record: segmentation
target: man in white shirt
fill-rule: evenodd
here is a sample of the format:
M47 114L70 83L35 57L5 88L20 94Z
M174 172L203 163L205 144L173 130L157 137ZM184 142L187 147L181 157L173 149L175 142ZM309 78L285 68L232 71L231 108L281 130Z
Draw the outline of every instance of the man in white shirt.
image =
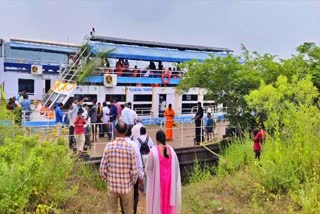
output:
M134 126L137 122L138 116L136 112L133 108L131 104L131 102L127 103L131 105L127 106L131 109L133 115L134 121Z
M120 119L125 122L128 126L133 127L134 123L134 115L132 111L129 107L131 106L131 105L130 101L129 103L125 104L125 108L122 110Z
M154 144L151 137L147 135L146 127L142 126L140 128L140 137L139 135L135 141L134 141L137 146L138 147L142 158L142 162L144 167L146 166L149 155L149 153L151 149L154 145ZM143 192L146 188L146 186L144 185ZM144 184L146 184L146 179L145 177Z
M103 125L102 126L103 132L103 136L106 132L109 137L110 137L110 134L108 132L109 128L108 130L109 119L110 109L108 107L106 102L103 102L102 115L102 121Z
M140 138L140 128L144 126L143 125L141 122L141 118L139 117L137 117L137 123L133 126L132 131L132 139L135 141L139 136Z
M142 142L146 142L146 141L148 137L148 141L147 143L150 149L151 151L151 149L154 145L153 141L151 137L147 135L146 127L142 126L140 128L140 136L139 136L133 141L138 145L139 149L140 152L140 150L141 144L139 140L138 141L138 137Z
M84 104L82 109L83 109L82 117L88 122L84 125L85 139L85 145L89 145L90 143L90 118L88 112L88 108L87 104Z
M135 150L136 160L138 175L138 179L136 183L134 185L134 214L138 213L137 212L137 208L139 200L139 186L143 185L144 171L142 162L142 158L140 152L140 150L137 144L133 141L130 138L132 134L132 128L128 126L128 127L125 139L128 143L133 145ZM122 206L122 203L121 204Z
M75 143L74 133L74 129L75 125L74 126L74 121L76 117L76 112L77 114L78 107L76 103L72 103L69 108L69 112L68 110L67 115L69 122L69 149L72 149Z

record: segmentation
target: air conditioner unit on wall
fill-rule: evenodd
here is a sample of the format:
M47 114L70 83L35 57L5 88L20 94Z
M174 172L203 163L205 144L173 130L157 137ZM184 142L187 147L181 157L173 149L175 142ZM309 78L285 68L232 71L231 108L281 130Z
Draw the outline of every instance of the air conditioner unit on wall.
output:
M104 86L107 87L113 87L117 85L117 75L113 74L104 74Z
M42 66L40 65L32 65L31 68L31 74L38 75L42 75L43 70L42 72Z

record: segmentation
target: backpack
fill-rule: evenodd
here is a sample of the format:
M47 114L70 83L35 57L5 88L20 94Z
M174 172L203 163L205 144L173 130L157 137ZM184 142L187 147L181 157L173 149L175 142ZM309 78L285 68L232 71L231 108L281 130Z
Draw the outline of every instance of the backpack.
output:
M149 146L148 145L149 137L148 135L145 141L146 142L141 142L143 141L139 138L136 139L140 142L141 145L140 150L141 155L145 155L149 154L150 150Z

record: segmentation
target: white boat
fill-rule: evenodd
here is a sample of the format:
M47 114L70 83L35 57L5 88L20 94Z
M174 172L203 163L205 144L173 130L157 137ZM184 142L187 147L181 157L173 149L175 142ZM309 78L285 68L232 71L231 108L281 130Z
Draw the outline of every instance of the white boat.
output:
M223 117L223 104L219 105L212 100L205 99L206 90L198 88L193 88L184 93L178 93L176 87L186 71L180 70L178 66L180 62L184 62L194 59L203 60L211 55L224 57L233 50L222 48L216 48L190 45L172 44L142 41L96 36L92 36L87 41L88 45L83 48L79 45L74 45L52 42L18 39L12 39L8 42L1 41L0 70L0 83L4 83L4 90L7 98L17 96L22 90L26 90L32 100L41 100L41 104L46 107L48 111L52 110L56 103L62 103L67 106L74 98L82 99L84 97L88 97L88 105L93 100L101 102L116 98L122 106L125 102L131 102L134 110L142 117L145 123L154 124L162 120L162 114L166 106L171 103L177 115L176 120L190 120L195 113L197 102L202 102L207 111L214 113L214 117ZM90 55L112 50L108 55L108 63L104 63L103 67L96 68L93 74L85 78L80 84L77 80ZM33 125L54 120L44 115L40 116L40 112L35 112L29 121L25 121L25 125ZM120 70L116 67L116 61L120 59L128 60L130 67ZM160 60L166 69L150 66L151 60L157 65ZM134 69L140 72L133 73Z

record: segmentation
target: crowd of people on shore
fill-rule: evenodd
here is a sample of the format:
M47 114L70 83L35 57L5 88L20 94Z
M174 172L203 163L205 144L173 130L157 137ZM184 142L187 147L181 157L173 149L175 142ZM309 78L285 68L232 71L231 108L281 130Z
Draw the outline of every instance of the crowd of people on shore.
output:
M67 115L69 122L69 145L72 149L75 143L79 156L83 152L83 148L86 141L86 134L89 124L94 133L98 129L103 131L98 133L102 137L107 133L111 142L106 144L103 154L100 167L100 174L102 179L108 183L108 208L107 213L118 213L118 202L119 200L122 213L137 213L137 209L139 201L139 191L145 192L147 197L147 213L153 213L157 214L168 213L180 213L181 195L181 183L180 172L178 160L173 148L166 144L167 138L165 132L160 129L156 134L156 139L155 144L152 138L147 132L147 128L141 123L141 120L131 108L131 103L126 103L123 110L115 98L109 107L105 101L102 105L93 101L90 108L83 103L87 100L85 98L80 101L76 100L70 105ZM63 119L63 115L61 110L62 104L57 104L55 108L58 132L60 135ZM167 111L168 116L174 116L174 113Z
M146 212L149 214L176 214L180 213L181 201L181 182L179 164L177 156L173 148L166 144L166 137L164 132L160 129L156 134L156 144L154 145L150 137L146 133L146 127L140 124L132 127L120 119L115 126L115 132L116 138L111 142L106 144L103 154L100 166L100 175L103 180L107 182L108 186L108 208L107 213L113 214L118 212L118 202L119 200L122 213L136 214L139 201L139 190L146 192ZM135 132L140 128L140 133Z
M107 136L109 140L114 139L115 135L115 128L116 121L123 120L128 126L132 127L140 122L140 118L138 117L136 113L131 107L131 103L129 102L125 104L123 109L116 99L114 99L109 103L105 101L101 103L94 100L93 99L92 104L90 107L86 104L87 98L83 98L84 99L80 100L75 99L71 104L67 106L68 111L65 117L61 109L63 105L59 103L55 106L55 110L57 131L58 137L61 133L62 125L67 123L69 130L69 149L76 148L79 155L83 152L83 148L85 144L89 146L94 142L96 142L97 134L101 138Z

